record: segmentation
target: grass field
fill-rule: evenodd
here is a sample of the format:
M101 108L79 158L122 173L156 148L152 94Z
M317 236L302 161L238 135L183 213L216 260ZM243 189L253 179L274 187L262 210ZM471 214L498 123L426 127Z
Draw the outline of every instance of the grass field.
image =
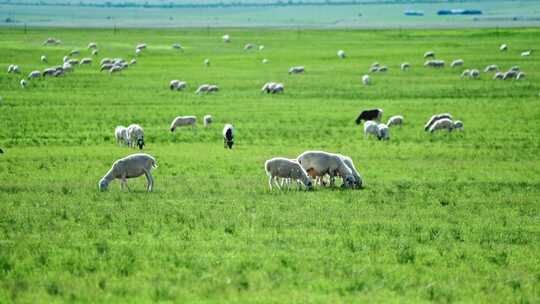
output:
M77 29L0 30L0 97L0 147L6 152L0 155L0 302L209 302L292 303L413 302L536 303L540 301L540 123L540 63L536 53L525 59L518 52L530 48L539 49L540 29L407 31L133 30L110 31ZM263 161L275 156L293 157L312 148L351 155L366 182L364 190L269 191ZM112 183L108 192L98 193L97 183L115 160L136 151L114 143L114 127L137 122L143 126L147 143L144 152L154 155L160 167L154 171L155 192L146 194L144 177L130 181L133 192L121 192L118 181ZM35 80L24 90L18 85L22 76L4 73L10 63L21 65L23 74L49 66L38 60L45 53L53 66L75 47L87 56L86 44L97 41L101 52L92 66L80 67L64 77ZM432 70L422 67L424 51L432 50L447 62L463 57L466 68L480 68L496 62L503 70L517 64L528 74L525 81L494 81L484 72L479 80L460 80L461 69ZM360 109L383 107L385 115L404 114L406 126L391 130L391 141L365 140L354 120ZM466 123L463 133L425 134L422 126L433 113L449 112ZM102 57L131 58L139 41L149 45L134 67L113 76L97 71ZM217 122L209 128L183 129L168 133L169 122L177 115L195 115L199 118L211 113ZM387 74L373 74L373 86L362 86L360 79L374 60L390 66ZM232 151L223 149L221 129L228 121L236 126L236 145ZM285 83L285 95L261 95L260 88L267 80ZM198 97L192 92L202 83L218 83L220 93ZM188 81L188 91L174 92L167 88L171 78ZM241 47L248 42L266 45L264 51L244 52ZM62 39L64 45L44 47L40 43L49 36ZM304 75L287 75L287 68L303 64L307 71ZM407 60L414 66L409 72L401 72L398 65ZM173 51L169 46L178 41L186 48L183 53ZM219 38L228 31L233 43L224 45ZM349 58L339 61L335 52L344 48ZM501 42L509 44L508 54L497 51ZM211 58L211 68L203 67L204 58ZM260 64L262 58L269 58L269 65Z

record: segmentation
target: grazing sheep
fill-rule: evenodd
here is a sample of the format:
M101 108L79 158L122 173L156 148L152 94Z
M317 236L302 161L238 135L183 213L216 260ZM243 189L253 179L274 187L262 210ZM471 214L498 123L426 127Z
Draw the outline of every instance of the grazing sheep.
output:
M509 79L516 78L518 74L518 72L513 70L510 70L505 73L504 74L502 79L505 80Z
M63 62L66 63L70 60L70 57L68 56L64 56L63 58Z
M425 62L424 65L426 67L443 68L445 66L445 62L442 60L429 60Z
M103 58L100 62L100 64L101 66L105 64L112 64L113 62L114 61L110 58Z
M72 50L69 54L69 56L78 56L80 54L79 50Z
M206 127L211 126L209 125L213 123L213 117L210 115L205 115L203 118L203 123L204 127Z
M158 167L155 158L147 154L137 153L118 160L114 162L111 168L99 182L99 191L105 191L110 183L115 179L120 179L121 183L121 188L127 187L129 192L130 190L127 184L127 179L142 176L143 174L146 176L148 184L147 187L147 192L152 192L154 179L151 174L151 170Z
M208 67L209 65L210 67L210 60L209 59L205 59L204 61L204 65Z
M81 58L80 64L83 65L90 65L92 63L92 59L90 58L83 58L82 60Z
M323 178L327 173L330 177L330 186L334 186L335 182L335 177L339 176L343 178L344 187L349 188L355 186L355 178L350 168L345 163L340 155L335 154L322 151L306 151L298 156L297 160L310 176L318 179L321 183Z
M184 51L183 50L182 46L178 43L176 43L171 46L173 47L171 48L176 49L180 51Z
M219 87L216 85L202 84L204 85L199 86L195 93L198 94L206 93L210 93L219 91Z
M21 70L19 66L18 65L14 65L12 64L8 66L8 73L17 73L17 74L21 73Z
M227 34L226 34L222 36L223 42L228 43L232 42L231 41L230 36Z
M253 44L249 43L244 46L244 51L246 51L251 49L255 46Z
M188 126L195 127L196 125L197 118L194 116L177 116L172 122L170 127L170 131L173 132L175 131L177 127Z
M385 124L382 123L377 125L377 138L380 140L389 140L390 138L390 132L388 126Z
M435 53L432 51L426 51L428 52L424 53L424 58L433 58L435 57Z
M267 64L269 62L268 59L267 60L266 58L262 60L263 65L264 64Z
M525 51L521 53L522 58L523 57L527 57L531 55L533 51L534 50L527 50L529 51Z
M480 74L479 70L475 69L471 69L470 74L471 77L473 78L477 78L481 75Z
M173 80L172 80L169 85L170 89L173 90L177 90L179 91L185 89L187 87L187 83L185 81Z
M142 53L142 50L137 48L135 51L135 55L138 56Z
M504 73L500 72L497 72L493 77L492 79L495 80L503 80L504 76Z
M378 67L376 71L374 72L386 72L388 71L388 67L384 65L385 66L382 66Z
M263 45L259 45L258 50L261 51L266 47Z
M399 125L401 128L404 122L404 117L401 115L396 115L391 117L390 117L387 123L388 128L389 127L397 125Z
M305 68L302 66L297 66L289 68L288 73L291 74L298 74L303 73L305 72Z
M141 50L148 48L146 47L148 46L144 43L140 43L142 44L138 44L136 47L136 49Z
M493 64L492 65L488 65L484 70L485 74L486 73L494 71L498 71L499 70L497 65Z
M31 79L34 78L39 78L41 76L41 72L37 70L30 72L27 77L27 78Z
M364 137L367 138L371 135L376 136L377 138L378 134L377 128L378 124L376 121L373 121L369 120L371 121L366 121L364 124Z
M106 63L106 64L101 65L100 71L110 71L115 65L110 63Z
M47 56L43 55L42 55L40 59L43 63L47 63L48 61L48 60Z
M371 66L369 70L369 72L378 72L379 66Z
M447 118L437 120L429 129L429 132L432 133L439 130L447 130L450 132L457 127L459 127L461 131L463 128L463 123L460 121L455 121L459 124L456 125L451 119Z
M57 39L49 37L49 38L46 39L43 43L43 45L56 45L61 44L61 41Z
M23 78L20 82L20 86L24 89L27 87L28 83L29 82L24 79Z
M265 169L266 173L269 178L269 186L272 191L272 184L275 183L279 190L281 187L275 178L281 178L285 180L296 180L300 190L300 184L303 184L306 189L311 190L313 187L312 181L305 170L296 160L292 160L285 158L280 157L276 157L266 161L265 164ZM288 183L289 189L291 185Z
M97 44L95 42L91 42L89 43L87 48L90 49L97 49Z
M526 74L523 72L519 72L516 77L516 80L521 80L525 78Z
M67 62L63 64L62 69L65 71L71 71L73 70L73 66Z
M122 66L114 65L113 64L112 68L109 69L109 73L111 74L119 72L124 68Z
M275 94L276 93L282 93L284 90L284 85L281 83L272 82L268 82L262 87L261 91L263 92Z
M69 63L71 65L77 65L79 64L79 60L75 59L71 59L66 63Z
M520 70L519 66L512 66L510 69L510 71L517 72L521 71Z
M458 60L454 60L451 64L451 67L454 68L454 67L463 66L464 64L464 60L462 59L456 59Z
M499 49L500 49L501 52L504 52L508 50L508 46L506 44L502 44Z
M123 126L117 126L115 129L115 136L117 143L128 144L129 141L127 133L127 128Z
M54 74L57 70L56 68L47 68L43 70L42 75L43 76L53 76Z
M337 55L339 58L344 59L346 56L345 52L342 50L338 50Z
M368 121L373 120L380 121L382 117L383 111L382 109L369 109L371 110L366 110L362 111L356 119L355 121L358 126L362 121L363 120Z
M411 66L410 63L404 62L406 63L402 63L400 67L402 71L403 70L404 71L410 69Z
M439 114L436 114L431 117L428 121L424 127L424 131L428 131L433 124L437 121L441 119L452 119L452 115L449 113L443 113Z
M471 71L470 69L466 69L462 72L461 77L463 78L470 77L471 75Z
M131 62L130 60L129 65L134 65L138 62L137 61L136 59L131 59Z
M363 75L362 78L362 83L365 85L370 85L371 83L371 76L366 74L367 75Z
M223 129L224 145L225 149L226 148L232 149L232 147L234 143L234 136L233 132L234 130L232 125L230 124L225 124L224 128Z
M132 124L127 127L127 130L128 146L133 147L137 146L140 148L138 149L143 149L144 145L145 145L144 140L144 131L141 126L140 126L136 124Z
M97 56L99 52L99 51L100 50L96 49L92 51L92 56Z

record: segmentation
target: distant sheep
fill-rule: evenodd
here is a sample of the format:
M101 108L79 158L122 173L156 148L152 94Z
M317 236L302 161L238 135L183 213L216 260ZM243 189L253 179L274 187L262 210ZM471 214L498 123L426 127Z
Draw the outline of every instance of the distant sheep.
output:
M342 50L338 50L337 55L339 58L344 59L346 56L345 52Z
M199 86L195 93L198 94L207 93L211 93L219 91L219 87L216 85L204 84L200 86Z
M61 44L61 41L57 39L49 37L49 38L46 39L43 43L43 45L56 45Z
M442 60L429 60L424 63L425 68L426 67L441 68L443 68L445 66L445 62Z
M527 50L529 51L525 51L521 53L522 58L523 57L527 57L531 55L533 51L534 50Z
M83 65L90 65L92 63L92 59L90 58L83 58L82 60L81 58L80 64Z
M506 72L505 72L502 79L505 80L509 79L516 78L519 72L518 71L510 70Z
M203 118L203 123L204 127L206 127L210 126L211 123L212 125L213 119L214 118L210 115L205 115Z
M520 80L525 79L526 74L523 72L519 72L516 76L516 80Z
M113 62L114 61L110 58L104 58L100 61L100 65L108 64L112 64Z
M264 58L262 61L263 64L266 64L270 61L268 59Z
M224 147L227 148L232 149L232 147L234 143L234 130L232 125L230 124L226 124L223 129Z
M453 68L456 67L465 65L464 64L464 60L462 59L459 59L455 60L452 62L450 66Z
M504 76L504 73L500 72L497 72L493 77L492 79L495 80L503 80Z
M42 61L40 62L47 63L48 61L48 60L47 56L43 55L42 55L40 59Z
M439 114L436 114L431 117L428 121L424 127L424 131L428 131L435 122L442 119L448 119L452 120L452 115L449 113L443 113Z
M187 83L185 81L173 80L169 82L169 88L172 90L177 90L179 91L184 89L187 87Z
M377 137L378 135L378 128L377 130L378 123L375 121L366 121L364 124L364 137L367 138L371 135Z
M37 70L30 72L27 77L30 79L35 78L39 78L41 76L41 72Z
M231 41L231 39L229 35L227 34L223 35L222 38L223 42L228 43L232 42Z
M401 69L401 70L405 71L409 69L410 69L411 66L410 63L404 62L406 63L402 63L400 67Z
M362 83L365 85L370 85L371 83L371 76L369 75L363 75L362 78Z
M208 67L209 65L210 67L210 60L209 59L205 59L204 61L204 65Z
M20 82L20 84L21 88L25 89L28 85L28 81L24 79L23 78Z
M180 51L184 51L183 50L182 46L178 43L176 43L172 45L172 48Z
M311 190L313 186L312 182L306 171L296 160L292 160L285 158L280 157L276 157L266 161L265 164L265 169L266 173L269 178L269 186L272 191L273 184L279 188L277 189L282 189L276 179L281 178L285 180L296 180L300 188L300 183L303 184L306 189Z
M262 87L261 91L263 92L275 94L276 93L282 93L284 90L284 85L281 83L272 82L268 82Z
M424 58L433 58L435 57L435 53L432 51L428 51L424 53Z
M97 49L93 50L92 51L92 56L97 56L99 52L99 50Z
M254 48L254 45L250 43L247 43L244 47L244 51L250 50Z
M502 52L504 52L508 50L508 46L506 44L502 44L501 46L500 44L499 50Z
M403 125L404 121L404 117L401 115L397 115L390 117L387 123L387 125L388 127L395 126L399 125L400 127Z
M145 145L144 138L144 131L142 127L136 124L132 124L127 127L128 146L133 147L137 146L140 148L138 149L143 149L144 145Z
M485 74L486 73L494 71L498 71L499 70L497 65L493 64L492 65L488 65L484 70Z
M356 119L355 121L358 126L362 121L362 120L367 121L373 120L380 121L382 117L383 111L382 109L369 109L371 110L366 110L362 111Z
M147 45L145 43L141 43L137 45L136 48L136 49L141 50L143 50L147 48Z
M266 47L263 45L259 45L258 50L261 51Z
M293 67L289 68L289 69L288 73L291 74L298 74L303 73L305 72L305 68L302 66L297 66Z
M80 51L78 50L72 50L69 54L69 56L78 56L80 53Z
M17 73L17 74L21 73L21 70L19 66L17 65L12 64L8 66L7 72L10 73Z
M191 126L193 128L196 124L197 118L194 116L177 116L172 122L170 127L170 131L173 132L175 131L177 127L187 126Z
M115 134L116 142L119 143L124 144L128 144L129 141L127 132L127 128L123 126L117 126L115 129Z
M147 188L147 192L152 192L154 181L151 172L153 169L158 167L155 158L147 154L139 153L137 154L133 154L114 162L111 168L99 182L99 191L105 191L110 183L115 179L120 179L121 183L121 188L127 187L129 192L130 190L127 184L127 179L145 175L148 183Z
M97 44L94 42L90 42L87 47L89 49L97 49Z
M390 132L388 126L385 124L381 123L377 125L377 138L380 140L389 140L390 138Z

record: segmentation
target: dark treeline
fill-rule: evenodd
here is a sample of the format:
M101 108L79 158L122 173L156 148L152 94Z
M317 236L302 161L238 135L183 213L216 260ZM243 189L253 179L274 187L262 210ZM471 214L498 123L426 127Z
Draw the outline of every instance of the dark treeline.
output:
M124 2L116 1L114 2L110 1L102 3L67 2L63 2L49 3L44 1L28 2L21 3L8 0L3 0L0 4L4 4L30 6L57 6L80 7L115 8L160 8L164 9L181 8L216 8L239 7L268 7L291 6L311 6L330 5L334 6L341 5L381 4L400 4L423 3L456 3L467 2L464 0L380 0L334 0L317 1L303 0L285 0L270 1L265 3L257 2L242 2L238 1L228 2L200 3L176 3L172 2L166 3L139 3L126 1Z

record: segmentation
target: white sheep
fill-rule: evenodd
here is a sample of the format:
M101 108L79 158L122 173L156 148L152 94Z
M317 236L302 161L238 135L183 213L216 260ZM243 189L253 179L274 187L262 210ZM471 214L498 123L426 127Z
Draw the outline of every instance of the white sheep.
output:
M121 188L127 187L128 191L130 190L127 184L127 179L145 175L148 183L147 188L147 192L152 192L154 179L151 174L151 170L158 167L155 158L147 154L140 153L136 154L133 154L114 162L111 168L99 182L99 191L105 191L110 183L115 179L120 179L121 183Z
M69 56L78 56L80 54L79 50L72 50L69 54Z
M49 37L49 38L46 39L43 43L43 45L56 45L61 44L61 41L57 39Z
M473 78L477 78L481 75L480 74L479 70L475 69L471 69L470 74L471 77Z
M424 58L433 58L435 57L435 53L432 51L428 51L424 53Z
M463 128L463 123L460 121L453 122L451 119L447 118L443 118L438 120L430 127L429 132L432 133L439 130L448 130L449 132L458 127L461 131Z
M306 171L296 160L292 160L285 158L280 157L276 157L266 161L265 164L265 169L266 173L269 178L269 186L272 191L272 186L273 182L280 190L281 188L279 184L276 179L282 177L283 181L296 180L300 189L300 183L304 185L308 190L311 190L313 186L312 182ZM290 189L290 183L288 183L289 187Z
M264 58L263 60L262 58L262 63L265 64L266 64L270 61L268 59Z
M169 88L172 90L177 90L179 91L184 89L187 87L187 83L185 81L173 80L169 82Z
M65 71L71 71L73 70L73 66L67 62L66 62L62 65L62 69Z
M90 58L83 58L82 60L81 58L80 64L83 65L90 65L92 63L92 59Z
M261 51L266 47L263 45L259 45L258 50Z
M463 126L464 128L463 122L459 120L457 120L453 122L454 126L453 124L453 129L460 131L463 131Z
M66 63L70 60L70 57L68 56L64 56L63 58L63 62Z
M137 60L134 58L130 60L129 65L133 65L137 64Z
M504 76L504 73L500 72L497 72L493 77L492 79L495 80L503 80Z
M182 46L178 43L176 43L172 45L172 48L175 49L182 51L183 50Z
M204 84L200 86L199 86L195 93L198 94L206 93L210 93L219 91L219 87L216 85Z
M41 76L41 72L39 70L35 70L35 71L30 72L27 77L27 78L31 79L34 78L39 78Z
M494 71L498 71L499 70L497 65L493 64L492 65L488 65L484 70L485 74L486 73Z
M137 48L136 47L135 54L137 56L141 55L142 51L141 49Z
M142 127L137 124L132 124L127 127L127 131L128 145L129 147L133 147L138 146L142 150L145 144L144 141L144 131Z
M28 85L28 81L24 79L21 79L20 84L20 85L24 90Z
M93 51L92 49L92 56L97 56L99 54L99 50L98 49L94 49Z
M261 90L263 92L275 94L276 93L282 93L284 90L284 85L281 83L271 82L267 82L269 83L265 83Z
M371 83L371 76L366 74L367 75L363 75L362 79L362 83L365 85L370 85Z
M510 70L506 72L505 72L502 79L505 80L509 79L516 78L518 74L518 72L514 70Z
M401 128L404 122L404 117L401 115L396 115L391 117L390 117L387 123L388 128L389 127L397 125L399 125Z
M521 80L525 78L526 74L523 72L519 72L516 76L516 80Z
M48 61L48 59L46 55L42 55L40 59L43 63L47 63Z
M122 72L123 67L118 65L113 65L112 68L109 69L109 73L111 74L120 72L121 70Z
M170 131L173 132L175 131L177 127L188 126L195 127L196 125L197 118L194 116L177 116L172 122L170 127Z
M289 68L289 69L288 73L291 74L296 74L303 73L305 72L305 68L302 66L297 66L293 67Z
M251 49L255 46L253 44L249 43L247 43L244 47L244 51L246 51Z
M428 131L433 124L438 120L443 119L448 119L452 120L452 115L449 113L443 113L439 114L436 114L431 117L428 121L424 127L424 131Z
M506 44L502 44L501 46L500 44L499 50L502 52L504 52L508 50L508 46Z
M525 51L521 53L522 58L523 57L527 57L531 55L532 54L532 50L527 50L529 51Z
M127 132L127 128L123 126L117 126L115 129L115 134L116 142L119 143L128 144L129 141Z
M8 67L8 68L7 72L10 73L17 73L17 74L21 73L21 70L19 66L18 65L10 64Z
M462 59L459 59L455 60L452 62L450 66L453 68L456 67L465 65L464 64L464 60Z
M224 147L227 148L232 149L232 147L234 143L234 129L232 125L233 124L225 124L225 125L222 132L224 140Z
M355 183L355 179L351 170L344 162L342 158L339 155L322 151L306 151L298 156L297 160L310 176L314 178L318 178L320 182L327 173L330 177L330 186L334 186L335 180L335 176L339 176L343 178L344 183L344 187L351 188Z
M390 132L389 127L385 124L381 123L377 125L377 138L380 140L389 140L390 138Z
M471 76L471 71L470 69L466 69L462 72L461 77L462 78L466 78Z
M91 42L89 43L87 48L90 49L97 49L97 44L95 42Z
M378 136L377 127L378 123L375 121L369 120L364 123L364 137L366 138L370 136L370 135L377 136Z
M344 59L346 56L345 52L342 50L338 50L337 55L339 58Z
M69 63L71 65L77 65L79 64L79 60L75 59L71 59L66 63Z
M108 64L112 64L113 62L114 61L110 58L104 58L100 61L100 65Z
M205 115L203 118L203 123L204 127L208 127L213 121L213 117L210 115Z
M375 72L386 72L388 71L388 67L385 65L381 66L379 66L376 70Z
M424 64L425 68L426 67L443 68L445 66L445 62L442 60L427 60Z
M137 49L142 50L147 48L147 45L145 43L141 43L137 45L136 48Z
M208 67L209 65L210 67L210 61L208 58L204 60L204 65Z
M410 63L404 62L406 63L402 63L400 67L402 71L403 70L404 71L410 69L411 66Z
M229 35L227 34L223 35L222 38L223 42L227 43L231 42L231 39Z

